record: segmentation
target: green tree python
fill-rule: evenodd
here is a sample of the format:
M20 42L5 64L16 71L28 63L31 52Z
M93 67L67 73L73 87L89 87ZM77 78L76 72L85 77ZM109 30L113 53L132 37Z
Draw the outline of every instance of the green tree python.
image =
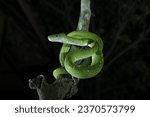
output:
M53 75L56 79L61 77L62 75L66 74L70 74L73 78L82 79L86 79L91 78L95 76L100 72L102 68L104 63L103 54L102 49L103 51L103 43L101 38L97 35L91 32L85 31L74 31L67 34L67 35L63 33L51 35L48 36L48 40L52 42L56 42L63 43L62 47L60 51L59 58L60 63L62 67L58 68L53 71Z

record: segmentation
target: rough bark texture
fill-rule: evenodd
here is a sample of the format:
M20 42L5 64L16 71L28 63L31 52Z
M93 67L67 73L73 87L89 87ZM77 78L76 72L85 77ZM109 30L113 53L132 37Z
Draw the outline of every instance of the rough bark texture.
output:
M43 75L39 75L39 76L36 77L38 78L32 79L29 80L29 85L31 89L36 89L37 92L39 96L40 101L41 100L59 100L66 99L71 97L77 93L78 89L77 85L75 85L72 79L66 78L61 78L57 79L54 83L50 84L48 83Z

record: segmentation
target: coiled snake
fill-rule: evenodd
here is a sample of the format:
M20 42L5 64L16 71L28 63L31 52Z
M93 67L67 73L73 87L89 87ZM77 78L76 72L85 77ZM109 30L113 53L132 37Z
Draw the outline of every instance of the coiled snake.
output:
M103 51L103 43L101 38L97 35L91 32L85 31L74 31L68 34L67 35L63 33L59 34L52 35L48 36L48 40L52 42L56 42L63 43L59 56L59 60L62 67L58 68L53 71L53 75L56 79L60 77L64 74L69 74L73 77L79 79L86 79L91 78L95 76L100 72L102 68L104 63L103 54L102 49Z

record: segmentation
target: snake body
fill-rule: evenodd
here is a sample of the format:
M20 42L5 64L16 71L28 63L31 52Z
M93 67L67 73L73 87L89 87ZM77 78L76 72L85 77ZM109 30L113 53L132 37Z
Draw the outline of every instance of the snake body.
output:
M74 31L68 34L67 35L63 33L59 34L52 35L48 36L48 40L52 42L56 42L63 43L59 56L59 60L62 67L58 68L53 71L53 74L56 79L60 77L61 75L65 74L69 74L74 77L80 79L84 79L91 78L95 76L100 72L102 68L104 63L103 54L102 49L103 51L103 43L101 38L97 35L91 32L85 31Z

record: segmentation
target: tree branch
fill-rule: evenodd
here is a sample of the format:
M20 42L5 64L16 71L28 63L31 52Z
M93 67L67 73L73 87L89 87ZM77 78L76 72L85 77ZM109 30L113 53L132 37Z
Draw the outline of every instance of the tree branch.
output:
M77 84L74 84L74 82L71 78L67 78L63 76L62 78L57 79L54 83L50 84L48 84L44 76L42 75L38 75L37 78L31 79L29 79L29 86L31 89L35 89L37 91L39 98L39 99L43 100L54 99L62 99L71 97L75 94L77 93L78 89ZM81 0L81 7L79 21L78 23L77 30L81 30L88 31L89 27L91 14L90 5L90 0Z
M77 30L81 30L88 31L89 29L90 20L91 14L90 4L90 0L81 0L81 7L79 21L78 23Z

